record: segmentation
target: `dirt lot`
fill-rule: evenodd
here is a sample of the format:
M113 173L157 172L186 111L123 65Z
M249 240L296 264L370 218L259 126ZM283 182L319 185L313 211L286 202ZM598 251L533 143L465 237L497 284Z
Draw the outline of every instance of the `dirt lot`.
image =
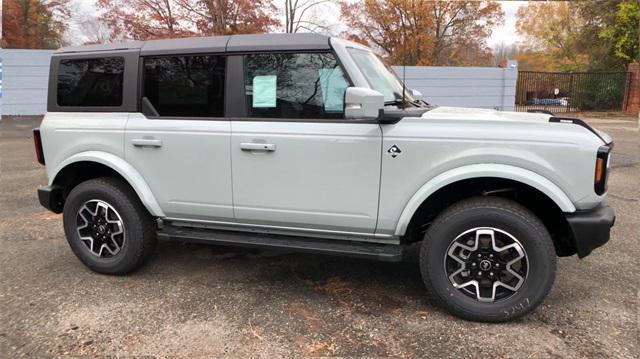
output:
M37 125L38 119L5 119L0 124L0 357L116 356L235 357L367 356L420 357L600 357L639 357L638 303L639 297L639 198L640 160L638 124L634 119L589 119L592 124L616 138L609 201L619 216L610 243L582 261L574 257L560 259L556 284L545 302L530 316L510 324L491 325L461 321L438 308L426 295L415 260L394 264L369 261L285 253L249 251L163 241L151 262L140 271L124 277L98 275L85 268L72 254L63 236L61 217L45 211L37 202L35 188L46 183L44 169L34 161L30 130Z

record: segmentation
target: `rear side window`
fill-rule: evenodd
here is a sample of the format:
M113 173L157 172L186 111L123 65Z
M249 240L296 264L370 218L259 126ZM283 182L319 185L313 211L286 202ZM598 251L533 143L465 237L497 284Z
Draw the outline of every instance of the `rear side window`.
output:
M161 116L186 117L224 117L224 90L226 57L214 55L198 55L196 56L175 56L149 57L144 59L144 84L143 93Z
M266 53L245 55L245 93L249 117L301 119L343 119L344 105L344 96L348 83L333 53Z
M86 107L117 107L122 105L124 62L124 57L107 57L103 58L73 59L61 60L58 68L57 91L57 106Z

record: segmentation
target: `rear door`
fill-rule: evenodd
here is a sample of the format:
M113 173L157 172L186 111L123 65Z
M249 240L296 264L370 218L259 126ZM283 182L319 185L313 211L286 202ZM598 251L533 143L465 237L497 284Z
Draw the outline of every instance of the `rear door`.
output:
M137 113L131 114L127 124L124 148L127 161L135 167L147 182L165 214L172 218L210 220L233 220L230 153L230 122L225 119L225 75L227 58L222 55L188 55L150 56L142 58L142 110L147 114Z
M241 222L315 231L373 233L376 227L380 173L381 147L381 128L374 122L344 119L344 94L349 82L332 52L308 52L304 53L266 53L248 54L244 56L244 81L243 96L247 117L233 119L231 147L234 207L236 219Z

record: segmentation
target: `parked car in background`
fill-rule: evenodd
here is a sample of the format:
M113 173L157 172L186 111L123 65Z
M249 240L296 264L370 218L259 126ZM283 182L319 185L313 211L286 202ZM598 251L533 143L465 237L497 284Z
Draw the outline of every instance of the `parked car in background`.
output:
M49 184L37 190L41 205L63 216L65 233L71 249L83 263L96 272L121 275L140 267L152 254L158 237L225 245L275 248L400 262L405 247L421 241L420 268L424 282L434 299L453 313L466 319L497 322L515 319L533 310L547 296L556 275L556 256L586 256L607 241L615 218L613 210L604 203L612 139L577 119L558 118L545 113L518 113L447 107L433 107L415 99L388 67L367 47L349 41L312 34L240 35L61 48L52 56L47 115L34 134L37 157L46 167Z

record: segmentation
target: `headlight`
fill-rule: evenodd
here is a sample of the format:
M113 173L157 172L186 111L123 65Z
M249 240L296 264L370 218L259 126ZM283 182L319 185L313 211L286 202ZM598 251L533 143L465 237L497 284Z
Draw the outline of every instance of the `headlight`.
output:
M595 172L594 177L594 189L597 195L601 195L605 193L607 189L608 171L610 167L611 151L613 147L613 143L609 143L611 144L605 146L601 146L598 150L596 160Z

